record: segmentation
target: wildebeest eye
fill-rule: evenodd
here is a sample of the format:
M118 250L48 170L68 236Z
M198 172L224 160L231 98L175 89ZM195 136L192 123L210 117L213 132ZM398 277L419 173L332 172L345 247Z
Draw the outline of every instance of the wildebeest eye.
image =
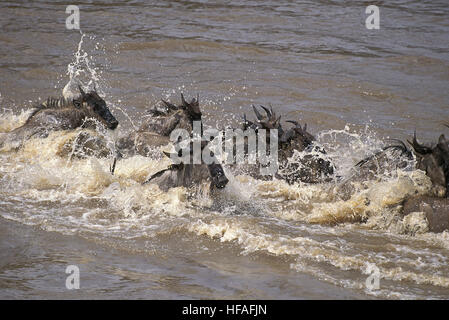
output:
M81 107L81 103L79 101L75 100L74 99L73 103L76 108L80 108Z

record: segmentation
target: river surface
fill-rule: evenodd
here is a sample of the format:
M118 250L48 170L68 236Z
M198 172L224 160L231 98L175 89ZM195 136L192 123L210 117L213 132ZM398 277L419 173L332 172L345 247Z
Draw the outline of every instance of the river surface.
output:
M55 132L45 139L31 139L17 152L5 146L0 150L0 299L411 299L449 299L449 233L428 233L425 220L419 212L404 219L398 207L408 194L428 192L429 179L419 170L400 170L363 183L349 199L343 199L334 191L338 182L289 185L281 181L259 181L225 168L230 180L226 188L214 195L199 187L196 191L178 188L163 192L153 185L140 185L148 176L170 163L137 156L119 161L113 176L108 172L112 158L67 159L59 154L62 145L82 131L68 132ZM149 108L159 103L161 98L179 103L181 91L188 99L198 95L206 126L216 128L237 125L244 113L254 119L251 105L271 105L283 120L300 120L317 138L337 166L337 176L346 177L355 163L388 143L390 138L409 140L416 129L419 142L432 143L442 133L449 134L443 123L449 123L449 7L446 1L376 1L380 9L380 30L367 30L365 9L371 1L133 1L79 1L81 30L66 30L66 1L0 2L0 136L23 124L35 102L59 95L71 77L97 88L120 123L116 131L106 135L112 141L138 127ZM80 290L66 289L66 268L72 264L80 270ZM378 287L370 285L374 275L379 277Z

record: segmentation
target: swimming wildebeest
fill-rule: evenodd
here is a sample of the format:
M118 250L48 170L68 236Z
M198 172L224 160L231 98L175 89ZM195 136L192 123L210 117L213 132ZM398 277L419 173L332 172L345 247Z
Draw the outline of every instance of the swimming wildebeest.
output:
M268 130L273 129L277 129L278 135L278 157L279 169L275 176L280 179L284 180L290 184L297 182L318 183L332 180L331 176L334 172L334 166L330 160L326 157L326 152L323 147L319 146L314 136L307 132L307 125L301 126L297 121L287 120L286 122L292 123L295 126L285 131L281 124L281 116L277 117L271 106L269 110L267 107L259 106L266 112L263 116L254 105L253 109L257 119L256 121L250 121L246 119L246 115L244 115L243 130L252 129L258 134L258 130L263 129L267 129L266 140L266 145L270 145L270 137Z
M412 146L413 151L416 156L417 164L417 169L423 170L431 180L433 187L431 196L417 196L406 199L403 204L403 211L404 215L417 211L425 213L429 226L429 231L434 232L441 232L445 230L449 230L449 200L448 196L449 180L449 148L448 141L442 133L439 138L437 143L430 146L426 146L418 143L415 132L412 142L409 142Z
M426 146L418 143L416 137L416 131L415 133L412 142L409 141L416 156L417 164L416 168L423 170L430 178L434 187L434 193L439 196L446 197L448 192L447 191L449 187L449 149L448 142L443 133L440 136L437 143L432 146Z
M185 100L183 94L181 94L181 105L177 106L163 100L164 109L151 108L149 116L142 124L137 131L126 137L120 139L117 144L117 148L121 154L132 155L136 153L145 156L152 156L152 148L162 146L171 143L175 143L175 147L179 149L178 155L182 156L183 149L178 147L182 140L174 141L170 141L170 135L176 129L184 129L191 137L193 126L193 121L199 121L202 128L202 115L199 106L199 98L193 98L190 103ZM220 163L214 158L213 153L214 162L207 164L201 159L197 165L192 162L193 145L190 140L190 148L189 159L183 158L184 162L175 163L167 168L156 173L143 183L155 183L163 190L181 186L188 187L199 184L205 181L210 182L210 187L221 189L229 182ZM201 145L201 152L206 148L207 142L202 140ZM165 152L165 155L175 159Z
M201 157L201 163L197 164L193 163L193 143L190 141L190 153L185 162L180 161L154 174L143 183L154 183L158 185L160 189L166 191L171 188L183 186L184 187L190 187L201 183L205 181L210 182L210 188L223 189L229 181L225 174L222 166L216 159L213 152L209 151L213 162L208 164L205 163L203 158ZM186 150L180 149L177 155L175 154L163 153L172 159L179 159ZM203 141L201 143L201 152L203 152L207 146L207 142Z
M163 104L162 108L154 108L149 110L148 115L138 129L125 137L121 137L117 142L117 149L122 156L131 156L137 153L143 156L151 156L153 148L168 144L170 135L175 129L183 129L190 133L192 130L194 121L201 121L201 112L199 106L199 97L192 99L190 103L185 100L181 92L181 105L177 106L162 99Z
M405 144L399 141L399 144L387 147L373 156L367 158L359 162L358 166L363 169L365 167L370 168L370 172L378 172L386 169L404 168L407 161L413 158L412 151L415 156L416 160L415 168L424 171L431 181L432 185L430 195L410 196L403 201L402 214L406 215L413 212L424 212L426 216L429 226L429 231L434 232L440 232L445 230L449 230L449 199L447 198L449 185L449 148L448 141L442 133L439 138L436 144L428 146L418 143L415 131L412 141L408 141L412 148L410 151ZM387 155L386 151L400 151L395 153Z
M96 127L97 122L112 130L117 127L118 122L108 108L105 101L99 96L95 90L85 93L79 85L80 96L74 99L56 98L49 98L44 102L36 106L24 124L8 133L4 142L9 142L14 143L16 148L20 147L24 141L33 137L47 137L51 131L68 130L83 127Z

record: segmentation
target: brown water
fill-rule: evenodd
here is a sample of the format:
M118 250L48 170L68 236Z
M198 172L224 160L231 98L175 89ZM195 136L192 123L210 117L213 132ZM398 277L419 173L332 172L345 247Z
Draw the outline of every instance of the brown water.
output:
M345 202L334 193L335 183L291 186L279 181L263 182L229 172L230 184L219 194L175 188L164 194L156 186L139 184L150 174L167 164L136 156L118 163L115 176L109 174L110 159L71 160L56 155L61 146L80 130L28 141L17 153L4 147L0 152L0 298L152 298L359 299L449 299L449 233L435 234L426 231L426 220L418 213L403 219L396 206L410 193L426 193L430 183L421 171L399 171L367 183ZM139 124L146 110L163 98L178 102L181 91L190 98L198 94L207 126L235 125L243 113L251 114L251 104L271 104L284 119L304 120L338 166L338 174L345 177L354 163L387 143L388 138L408 139L416 128L420 141L430 142L445 130L441 123L449 121L449 10L446 1L389 1L380 3L380 30L365 29L365 9L369 1L292 1L166 2L130 1L119 4L106 1L87 1L80 3L82 32L65 30L66 1L0 2L0 135L22 125L34 101L58 95L71 76L95 83L121 124L117 130L106 137L112 141ZM77 265L80 269L80 290L66 290L66 266ZM373 264L380 270L380 289L369 290L365 283Z

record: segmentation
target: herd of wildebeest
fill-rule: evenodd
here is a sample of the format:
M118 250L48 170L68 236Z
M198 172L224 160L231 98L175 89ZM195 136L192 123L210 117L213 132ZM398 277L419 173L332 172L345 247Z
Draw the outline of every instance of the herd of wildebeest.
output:
M402 212L404 216L412 212L425 212L430 232L441 232L449 229L449 145L443 133L433 145L425 145L418 143L415 132L411 141L407 141L411 148L399 140L367 158L363 159L354 166L354 173L349 181L339 182L340 177L335 175L336 168L331 159L326 155L326 151L307 130L307 125L301 126L296 120L287 120L291 125L283 124L272 108L252 106L256 117L252 122L244 116L241 125L241 130L252 129L256 135L263 130L277 129L278 141L278 171L270 176L259 174L260 163L248 165L246 173L258 179L281 179L290 184L299 183L316 183L336 181L340 188L343 199L350 188L351 182L359 180L374 179L376 173L403 167L408 163L413 163L415 168L423 170L432 182L432 190L426 195L409 195L402 204ZM147 157L160 157L161 153L154 152L158 147L173 143L169 138L174 129L183 129L192 132L194 121L200 122L202 131L202 115L199 103L199 97L188 102L181 93L181 105L176 105L163 100L156 106L150 109L138 129L117 139L112 152L100 136L84 132L66 146L72 156L76 150L81 155L110 156L114 158L111 174L120 163L120 159L138 154ZM35 107L23 125L0 136L0 150L7 142L18 150L25 141L31 138L46 138L51 131L96 128L100 125L107 130L115 130L119 123L112 114L103 98L98 95L95 89L87 93L78 85L79 93L73 97L49 98ZM184 163L175 163L149 177L144 183L156 183L162 190L182 186L187 187L204 182L210 183L211 189L221 189L226 187L228 179L219 160L211 163L193 163L189 161ZM300 152L301 156L295 161L290 161L296 152ZM201 141L201 149L208 148L208 141ZM269 146L270 135L266 134L265 138Z

